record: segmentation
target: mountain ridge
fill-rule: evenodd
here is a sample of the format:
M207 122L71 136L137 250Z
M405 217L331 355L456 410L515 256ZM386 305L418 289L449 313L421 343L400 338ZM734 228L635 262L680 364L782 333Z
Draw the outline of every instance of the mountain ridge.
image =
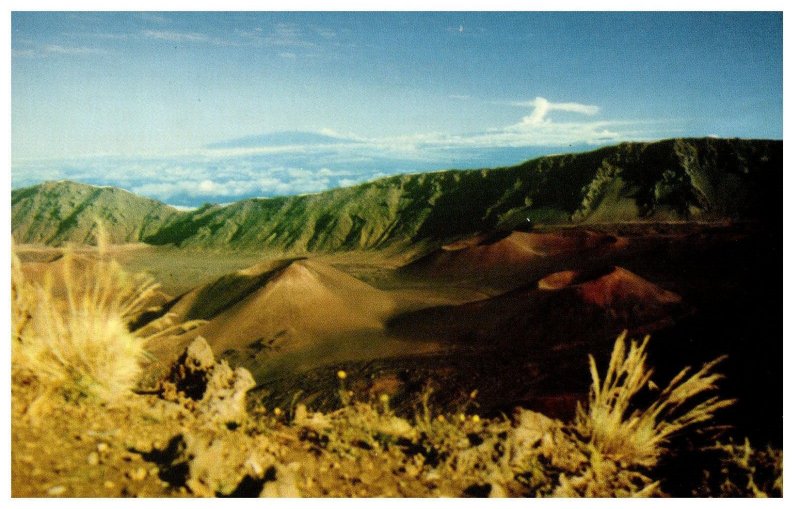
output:
M63 180L54 182L47 182L31 187L12 190L12 235L16 242L58 246L67 243L86 244L96 242L97 224L101 220L110 243L138 242L144 237L151 235L180 214L179 210L153 199L139 196L120 188L82 184Z
M55 245L93 242L96 219L102 220L112 242L141 242L182 247L248 249L273 248L289 252L305 252L387 248L396 244L439 243L483 231L510 231L536 225L682 221L739 221L781 217L782 140L691 138L642 143L628 142L581 153L546 156L509 167L471 170L450 170L393 176L354 186L307 195L248 199L224 206L210 204L191 211L180 211L162 203L120 191L73 183L47 183L12 191L12 233L16 242Z

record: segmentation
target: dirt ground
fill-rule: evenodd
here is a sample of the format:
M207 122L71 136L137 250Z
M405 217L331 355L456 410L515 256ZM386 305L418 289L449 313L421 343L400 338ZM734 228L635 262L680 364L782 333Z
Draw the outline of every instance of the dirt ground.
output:
M508 359L494 355L488 363L484 351L455 350L451 356L417 352L386 354L387 344L405 345L402 327L380 329L382 343L370 336L359 342L347 337L340 357L332 357L330 345L297 353L297 370L286 370L291 358L287 353L262 364L280 375L252 391L249 411L239 422L214 424L191 401L170 399L151 391L140 392L112 405L86 401L66 401L60 394L42 394L33 382L14 381L11 402L11 476L13 497L109 497L282 496L323 497L529 495L536 491L514 478L506 484L486 482L497 471L489 445L505 444L512 427L509 420L472 417L453 407L453 396L467 397L474 388L480 389L476 400L484 412L494 406L507 415L517 404L567 420L586 389L586 352L564 352L561 363L535 363L504 345ZM735 230L707 231L701 229L682 231L615 231L633 240L618 251L596 256L557 255L523 269L480 275L441 277L396 271L409 259L384 253L336 254L314 258L393 296L399 312L410 313L433 306L431 342L460 346L441 324L468 321L463 302L491 298L559 271L617 264L681 296L693 312L689 317L654 337L652 358L665 376L686 366L727 354L722 395L738 399L735 413L725 416L741 435L759 439L760 444L781 445L782 425L779 408L781 372L773 360L780 355L780 342L755 342L753 338L779 338L779 322L762 319L775 315L780 264L764 263L780 256L770 235ZM150 273L172 297L217 278L271 258L269 253L190 253L176 249L118 245L114 254L127 271ZM408 432L419 395L431 379L443 384L432 400L446 416L436 424L454 458L489 458L486 464L458 465L451 471L435 465L438 457ZM342 367L352 374L347 388L364 387L359 397L370 398L370 407L341 406L335 374ZM521 392L520 373L532 380L543 379L544 368L559 379L548 393ZM60 256L55 250L18 246L22 262L46 263ZM406 418L393 421L376 398L385 393ZM329 413L298 416L298 402ZM383 356L365 355L374 344L380 346ZM594 352L601 361L607 345L596 345ZM762 265L764 274L749 269Z
M157 394L135 394L113 405L87 401L66 401L58 394L41 395L34 384L16 382L12 390L12 497L384 497L457 496L468 494L485 474L471 465L464 469L465 475L442 476L437 470L424 467L429 460L424 449L414 444L416 433L408 422L373 406L353 403L325 416L296 406L291 415L261 407L250 408L237 422L219 423L183 393L177 399ZM447 435L458 439L463 450L489 447L484 441L509 431L510 424L463 416L435 421Z

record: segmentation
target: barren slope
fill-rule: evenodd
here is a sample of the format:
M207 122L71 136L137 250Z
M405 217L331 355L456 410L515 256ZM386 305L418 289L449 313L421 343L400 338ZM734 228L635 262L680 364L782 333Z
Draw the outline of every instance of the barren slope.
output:
M565 230L557 233L513 232L494 236L480 235L445 245L441 248L404 267L402 272L414 275L439 277L460 276L474 274L490 274L494 272L506 273L521 270L547 257L563 255L574 255L589 252L597 255L606 253L625 244L625 239L611 235L587 230Z
M191 291L176 300L170 309L178 321L201 319L209 322L180 338L151 345L151 349L164 359L173 355L192 338L198 335L205 337L215 351L238 365L244 365L251 369L258 380L303 366L307 367L335 361L381 357L428 349L433 346L386 339L384 324L395 309L395 303L390 295L336 269L316 261L304 259L292 259L260 264L223 277L214 282Z
M394 334L434 339L479 348L528 349L532 347L547 347L556 345L560 348L599 341L605 342L626 328L635 334L653 332L673 323L675 318L688 311L681 306L681 297L619 267L612 267L604 270L585 273L574 271L559 272L543 278L537 285L528 286L488 299L456 306L443 306L402 315L392 320L390 329Z

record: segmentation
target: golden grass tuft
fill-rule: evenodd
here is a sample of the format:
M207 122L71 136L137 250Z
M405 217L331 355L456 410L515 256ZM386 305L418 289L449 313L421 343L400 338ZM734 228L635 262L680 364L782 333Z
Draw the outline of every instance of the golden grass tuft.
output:
M415 417L407 419L395 414L387 395L371 395L368 402L359 402L343 383L346 376L338 375L343 408L327 414L309 412L302 404L295 412L291 427L303 429L299 436L314 443L322 455L329 454L358 463L362 457L380 458L392 475L413 494L426 493L434 496L651 497L667 495L654 469L665 454L669 439L685 429L711 420L716 411L734 402L713 396L720 376L711 372L721 359L708 363L692 375L688 367L677 374L663 390L654 390L649 406L638 397L646 386L653 390L652 370L647 367L645 351L649 340L628 342L624 333L616 341L605 377L601 378L594 359L590 357L591 384L588 407L579 406L575 420L566 423L527 409L517 408L512 419L506 417L482 418L467 408L474 404L475 392L460 410L446 414L433 414L429 405L430 389L422 391ZM746 459L736 462L738 471L752 474L748 493L777 493L781 484L779 468L772 468L774 453L751 468L747 454L738 454Z
M129 330L129 323L144 309L158 286L145 277L128 275L108 256L106 244L100 236L97 259L86 265L78 264L72 251L67 249L61 262L48 270L41 285L25 278L19 259L12 253L12 362L14 373L36 381L44 392L61 392L72 398L92 397L104 401L114 401L134 387L141 370L140 363L144 355L142 339Z
M689 427L712 419L715 411L733 404L734 400L723 400L716 396L710 396L697 402L703 395L716 390L722 375L711 373L713 369L724 357L705 364L699 371L690 376L688 367L679 372L661 392L653 403L643 409L631 409L631 400L644 387L650 384L653 371L647 368L645 351L649 336L640 345L635 341L631 341L629 350L625 345L626 334L622 333L616 341L605 377L601 381L594 358L590 355L590 368L592 380L587 408L579 404L575 422L576 430L582 435L589 438L592 445L604 455L624 465L654 467L669 438L675 434Z

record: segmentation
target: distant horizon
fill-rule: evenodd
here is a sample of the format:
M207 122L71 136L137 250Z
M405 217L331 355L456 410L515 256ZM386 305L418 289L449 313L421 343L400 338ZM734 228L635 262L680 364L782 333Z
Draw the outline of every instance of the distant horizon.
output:
M63 179L119 187L178 206L231 201L254 195L272 196L312 193L401 173L505 166L549 154L585 151L622 142L684 137L783 139L783 16L778 12L128 12L12 12L12 188Z
M463 166L436 167L428 169L417 169L411 168L406 171L400 171L375 175L364 179L309 192L293 192L286 194L266 194L262 195L246 194L238 196L234 200L224 201L205 200L191 204L181 203L177 204L162 200L156 194L145 194L121 185L98 183L104 180L91 177L80 179L66 177L58 179L41 180L23 184L12 182L11 190L20 189L50 183L69 182L101 188L115 188L136 195L153 199L180 210L195 210L210 203L214 205L224 206L248 199L266 199L290 196L297 196L312 195L326 192L331 190L354 186L396 176L432 173L451 171L464 171L501 168L522 164L526 162L544 157L555 156L568 153L580 153L614 146L628 141L621 142L582 149L545 152L522 159L512 161L506 164L498 164L486 166L463 165ZM651 140L655 142L663 140Z
M11 190L27 188L45 184L66 182L100 188L114 188L135 195L153 199L181 211L193 211L208 205L224 207L242 201L252 199L268 199L298 196L314 195L338 189L359 185L397 176L435 173L451 171L467 171L500 169L517 166L537 159L568 154L576 154L596 151L628 143L654 143L682 139L734 139L758 141L776 141L783 142L783 138L741 138L737 137L723 138L712 136L704 137L683 137L641 141L631 141L627 140L600 146L592 147L586 150L575 150L547 153L516 161L509 164L480 167L457 167L437 168L426 170L413 170L382 175L371 179L352 183L345 186L337 186L315 191L286 194L246 195L239 196L232 200L222 201L205 200L190 205L170 203L157 197L137 192L119 185L109 184L101 184L68 178L44 180L23 185L12 185Z

